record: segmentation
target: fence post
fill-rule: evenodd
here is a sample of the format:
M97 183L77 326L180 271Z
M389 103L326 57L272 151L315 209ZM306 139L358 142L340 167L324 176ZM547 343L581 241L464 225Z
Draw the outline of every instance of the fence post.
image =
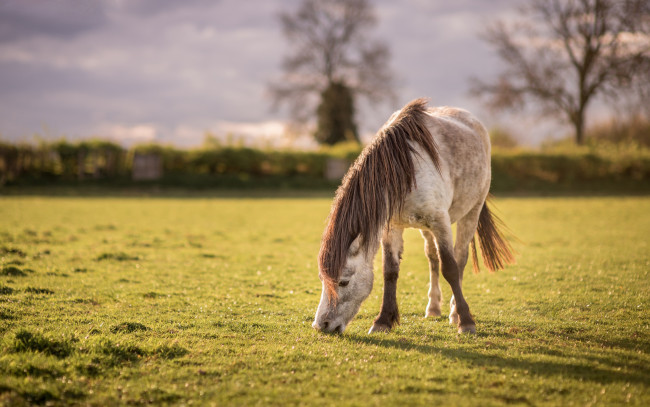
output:
M156 180L161 178L163 174L163 165L162 158L159 154L153 153L141 153L135 152L133 158L132 179L136 181L151 180Z
M77 158L77 167L78 179L80 180L84 179L85 173L85 154L84 150L80 148L78 151Z
M351 163L347 160L338 158L328 158L326 162L325 174L325 178L329 181L334 181L341 180L346 173Z

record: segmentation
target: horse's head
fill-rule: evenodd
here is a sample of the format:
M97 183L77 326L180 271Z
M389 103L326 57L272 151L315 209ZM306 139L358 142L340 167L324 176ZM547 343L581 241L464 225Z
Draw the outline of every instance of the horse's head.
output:
M370 250L364 250L360 247L359 238L353 241L348 251L344 265L341 269L339 277L335 282L330 276L324 275L321 269L320 277L322 281L322 293L319 305L312 325L315 329L325 332L337 332L342 333L358 311L363 301L369 296L373 286L373 259L376 251Z

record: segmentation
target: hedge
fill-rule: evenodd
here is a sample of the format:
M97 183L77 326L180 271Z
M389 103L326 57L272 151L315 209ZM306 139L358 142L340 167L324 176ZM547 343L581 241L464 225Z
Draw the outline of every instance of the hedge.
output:
M295 186L334 187L340 180L326 180L325 171L329 159L336 158L352 161L360 153L360 147L353 145L335 147L316 151L266 150L246 147L216 146L210 148L184 149L152 144L126 149L116 144L99 140L74 143L63 141L40 145L0 143L0 185L51 184L71 182L119 182L125 184L137 183L130 179L134 154L154 153L162 158L163 176L157 183L164 185L189 186L221 186L234 187L259 185L273 187L277 185ZM520 150L494 150L492 158L493 191L558 190L596 190L600 188L650 191L650 150L641 148L623 148L610 146L589 149L579 148L550 151Z

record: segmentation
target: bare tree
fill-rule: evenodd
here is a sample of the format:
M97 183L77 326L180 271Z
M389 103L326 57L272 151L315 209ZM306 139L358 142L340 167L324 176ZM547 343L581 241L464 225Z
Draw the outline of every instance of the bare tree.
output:
M639 88L648 86L650 67L650 3L646 0L531 0L527 7L520 10L518 22L509 24L499 20L487 29L484 39L497 49L499 57L506 63L506 68L494 82L474 81L471 93L486 97L491 106L498 109L520 108L528 102L535 102L541 113L562 119L574 127L576 143L583 144L587 106L599 95L612 102L631 92L637 92L643 100L649 95L648 88L639 92Z
M270 85L270 91L276 106L284 104L288 105L292 118L299 123L305 123L318 112L318 130L316 136L320 142L331 144L347 139L358 139L354 117L354 106L358 95L364 97L374 104L393 96L392 88L393 82L388 63L390 56L387 46L379 41L369 39L367 33L377 22L368 0L305 0L294 13L282 13L280 18L284 34L292 47L291 52L283 61L283 75L279 80Z

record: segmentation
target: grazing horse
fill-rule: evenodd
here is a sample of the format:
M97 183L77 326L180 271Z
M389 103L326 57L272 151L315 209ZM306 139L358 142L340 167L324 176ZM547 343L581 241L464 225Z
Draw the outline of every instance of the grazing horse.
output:
M450 324L457 325L459 332L475 332L475 323L462 292L463 271L467 262L470 243L472 248L474 271L479 272L474 236L478 236L485 266L492 271L514 262L513 251L498 229L499 221L486 206L491 178L489 135L483 125L467 111L449 107L427 108L425 99L417 99L394 113L350 168L336 194L322 239L319 257L319 274L323 291L312 327L325 332L343 332L373 288L373 261L381 242L383 253L384 294L381 310L369 332L390 331L399 320L396 289L403 244L402 232L405 227L420 228L429 262L430 281L425 317L438 317L442 314L439 269L452 289ZM456 241L453 245L451 226L457 222Z

